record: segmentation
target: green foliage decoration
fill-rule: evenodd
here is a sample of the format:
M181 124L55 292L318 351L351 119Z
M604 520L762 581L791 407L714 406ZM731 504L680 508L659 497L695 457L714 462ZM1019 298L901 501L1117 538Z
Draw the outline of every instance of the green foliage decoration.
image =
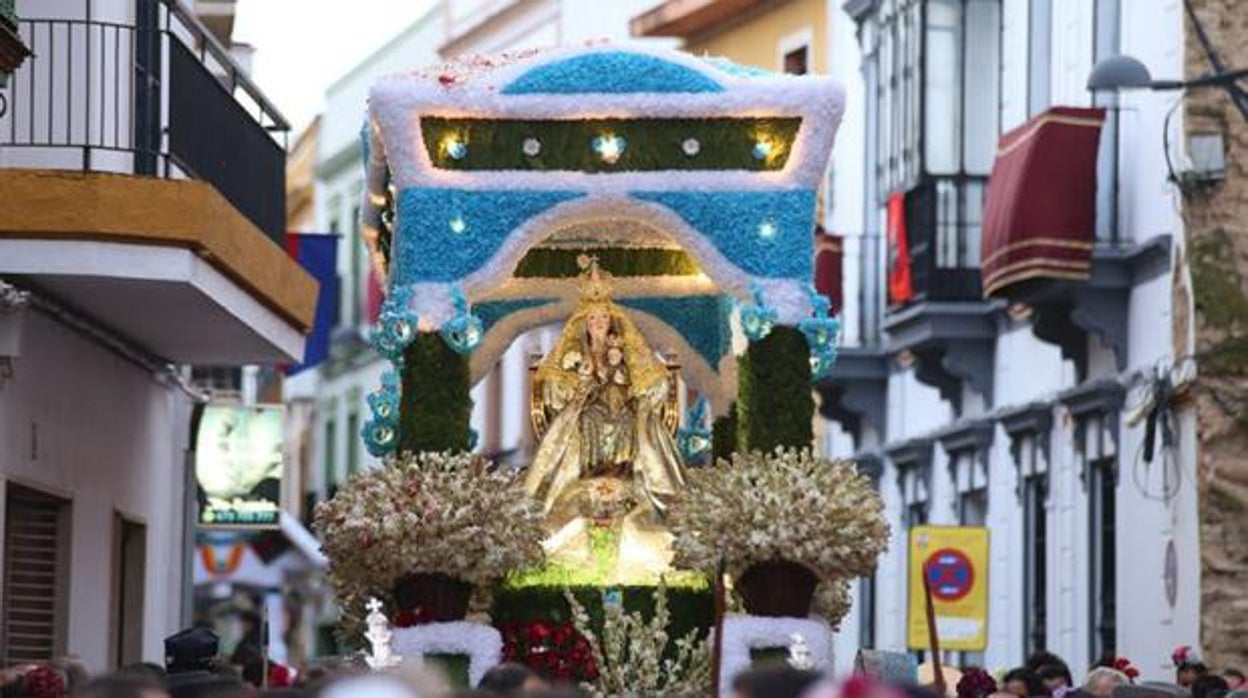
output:
M737 452L737 440L738 436L737 413L738 407L735 401L726 414L715 419L712 425L712 462L716 462L722 459L730 458L732 453Z
M402 391L400 407L400 430L398 451L403 452L458 452L471 450L473 444L470 424L472 405L469 357L454 352L436 332L420 332L414 342L407 348L402 373Z
M738 365L739 387L737 417L737 450L770 452L779 447L810 448L814 437L812 423L814 411L808 345L803 335L797 329L777 325L767 337L751 343Z
M530 250L518 263L514 275L519 278L573 278L582 273L576 258L585 254L597 256L601 267L617 277L660 276L687 276L699 274L701 270L694 259L683 250L666 248L568 248L538 247Z
M624 171L711 170L777 171L784 168L801 123L801 118L657 118L561 120L525 120L425 117L421 118L422 138L432 161L438 168L471 171L508 170L537 171L618 172ZM594 139L606 135L623 138L624 146L616 162L607 162L593 147ZM772 144L769 156L756 158L753 150L761 138ZM467 146L460 158L452 158L447 144L453 141ZM525 153L525 142L535 138L541 149L535 154ZM688 139L696 140L699 146L692 155L685 149Z

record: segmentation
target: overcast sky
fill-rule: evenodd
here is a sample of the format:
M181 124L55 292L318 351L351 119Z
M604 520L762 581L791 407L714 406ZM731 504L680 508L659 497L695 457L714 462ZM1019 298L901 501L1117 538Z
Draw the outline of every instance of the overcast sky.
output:
M252 78L292 124L291 139L322 110L325 89L385 42L420 17L433 4L431 0L244 0L238 1L233 40L252 44L256 50L252 71Z

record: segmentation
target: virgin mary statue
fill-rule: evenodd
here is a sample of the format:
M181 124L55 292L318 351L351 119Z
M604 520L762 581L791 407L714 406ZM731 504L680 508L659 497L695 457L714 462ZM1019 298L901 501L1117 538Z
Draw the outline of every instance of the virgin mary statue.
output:
M664 572L670 560L670 536L661 522L668 505L684 484L683 466L669 424L671 415L667 406L670 380L667 366L654 353L628 316L611 302L609 284L593 258L582 258L583 282L579 306L566 325L552 351L541 362L536 372L533 419L540 443L526 477L526 490L543 504L553 534L545 547L554 560L581 565L589 554L592 531L618 533L619 546L613 582L630 581Z

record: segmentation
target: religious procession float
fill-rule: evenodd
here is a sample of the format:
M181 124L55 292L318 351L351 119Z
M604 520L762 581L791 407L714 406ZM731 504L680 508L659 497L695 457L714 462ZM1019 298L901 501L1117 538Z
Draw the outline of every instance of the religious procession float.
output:
M372 414L361 436L386 465L353 478L317 510L316 521L344 612L343 633L390 644L379 663L437 657L473 681L499 660L523 662L555 678L579 681L597 695L725 691L731 677L768 649L788 651L816 668L829 665L832 632L849 608L849 581L870 572L890 539L878 495L852 464L812 454L814 404L810 382L834 369L839 325L827 299L812 288L816 200L844 103L841 89L829 78L773 74L719 60L641 46L595 45L474 58L381 80L372 89L362 136L369 184L362 207L362 229L387 295L372 345L394 365L368 400ZM474 452L470 392L521 332L562 322L559 339L529 367L532 460L520 469L494 465Z

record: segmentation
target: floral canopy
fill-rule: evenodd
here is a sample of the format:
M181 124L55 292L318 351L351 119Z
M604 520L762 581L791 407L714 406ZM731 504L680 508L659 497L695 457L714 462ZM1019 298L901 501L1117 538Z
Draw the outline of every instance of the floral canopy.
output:
M756 299L781 323L795 325L810 316L814 224L818 191L843 109L843 90L828 77L780 75L649 46L601 44L467 59L381 80L372 89L363 137L368 186L362 208L362 226L378 274L393 299L397 290L424 330L442 329L470 304L484 335L472 358L473 378L480 379L520 331L566 318L572 308L576 256L592 250L616 277L617 302L635 312L638 325L654 345L678 351L686 373L719 414L728 407L735 381L730 344L732 300Z

